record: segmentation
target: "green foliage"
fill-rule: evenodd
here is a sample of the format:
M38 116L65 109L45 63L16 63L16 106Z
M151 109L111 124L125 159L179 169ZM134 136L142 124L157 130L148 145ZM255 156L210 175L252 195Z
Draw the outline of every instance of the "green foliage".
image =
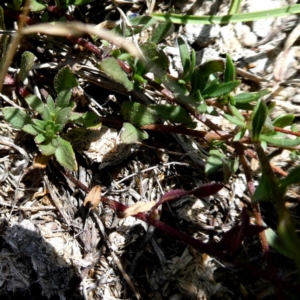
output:
M102 60L99 65L99 68L104 72L112 79L117 82L122 84L129 91L133 90L133 85L119 65L116 59L112 57Z
M159 118L155 111L150 108L149 108L144 105L138 103L130 102L125 101L122 105L121 110L121 114L124 120L129 121L133 124L137 126L140 126L149 124L153 124L157 122Z
M21 62L20 71L19 75L21 80L23 81L26 79L27 75L31 68L33 64L36 57L32 53L28 51L24 51L21 58Z
M6 2L6 6L9 8L10 8L14 10L19 10L23 2L22 0L12 0L14 1Z
M70 66L67 65L61 69L60 70L57 74L54 79L54 87L56 92L58 93L64 90L72 89L73 88L79 85L76 78L73 72L70 67Z
M261 132L266 120L268 112L267 108L264 102L265 101L259 100L257 103L256 107L255 107L251 117L252 119L252 137L254 141L257 141L259 138Z
M11 124L11 126L17 129L22 129L22 127L26 124L30 122L30 117L23 111L17 108L13 107L2 108L2 112L5 120Z
M131 28L126 27L124 30L121 26L122 25L119 25L111 31L117 34L122 36L124 33L125 37L128 37L132 35L137 34L150 27L156 24L157 22L156 20L149 16L138 16L130 19Z
M237 95L233 96L234 101L238 104L242 104L256 101L260 98L270 93L268 90L264 90L259 92L253 93L241 93Z
M228 82L236 80L236 72L235 67L231 58L227 53L226 55L226 64L224 74L224 82Z
M207 162L205 166L205 172L208 176L209 175L213 173L217 170L222 167L223 163L223 159L225 159L226 155L219 150L217 149L211 149L209 153L209 158L208 156Z
M157 44L163 39L164 39L170 30L172 26L172 23L170 22L160 22L153 33L152 37L151 38L151 42L155 44Z
M139 126L156 123L160 120L167 120L172 122L194 127L193 121L189 114L180 106L166 105L161 105L155 104L147 106L143 105L143 104L125 101L122 106L121 110L121 114L124 120L130 121L133 125Z
M14 128L21 129L31 135L35 136L34 140L42 154L46 156L54 155L59 163L66 168L70 170L77 170L77 165L74 152L69 142L60 137L67 123L71 121L80 126L89 127L97 127L101 126L101 122L98 117L92 113L88 112L82 114L71 112L74 105L71 101L72 92L71 88L78 85L76 78L68 65L58 72L54 79L54 84L55 88L58 93L55 102L49 94L45 104L41 99L34 95L26 97L25 100L31 109L41 115L41 119L33 118L29 116L26 112L18 108L12 107L6 107L2 109L4 119L11 124ZM23 62L21 62L21 77L25 78L27 73L26 69L34 57L29 53L25 53L22 57Z
M239 86L241 82L237 80L235 81L231 81L220 84L221 83L216 83L211 85L205 89L204 90L202 93L202 97L205 99L210 98L217 98L225 95L230 93L231 92L237 87Z
M274 126L278 127L283 128L287 126L291 125L295 118L295 115L291 114L287 114L285 115L281 115L276 118L273 122L273 126Z
M140 47L145 57L146 61L145 65L146 67L146 71L158 72L158 74L161 72L166 72L166 70L169 64L168 58L162 50L158 49L157 45L155 43L147 42L148 43L141 44Z
M38 12L43 10L47 8L47 5L41 3L36 0L31 0L30 8L32 12Z
M55 154L57 161L63 166L71 170L77 170L77 165L71 144L58 136L60 134L71 117L72 108L68 107L71 93L70 89L69 91L61 91L55 104L50 96L47 100L47 104L45 104L36 96L32 95L25 98L26 101L31 108L40 114L42 114L42 120L29 117L26 113L18 108L8 107L2 109L5 120L9 122L14 127L22 130L34 136L35 136L34 140L43 155L51 155Z
M101 121L99 117L93 113L89 112L84 112L86 113L71 113L69 120L74 122L77 125L82 126L86 128L99 128L101 125Z
M128 144L139 142L148 138L148 134L138 129L131 124L125 122L123 125L123 126L121 134L121 139L123 143Z
M172 22L176 24L223 24L239 22L245 22L263 19L287 16L291 14L296 14L300 12L300 4L295 4L281 8L273 9L262 11L247 13L241 13L232 15L222 16L215 16L211 15L205 16L183 15L175 14L167 13L169 14L156 13L152 13L152 17L160 21L165 21Z

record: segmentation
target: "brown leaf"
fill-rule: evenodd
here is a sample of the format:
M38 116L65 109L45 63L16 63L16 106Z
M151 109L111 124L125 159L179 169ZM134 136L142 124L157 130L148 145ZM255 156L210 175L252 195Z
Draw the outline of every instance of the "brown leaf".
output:
M98 205L101 199L101 186L97 185L96 187L95 185L87 195L85 198L83 205L87 207L96 208Z
M123 214L118 215L118 217L123 218L135 215L139 213L143 213L151 210L152 208L156 203L155 201L146 202L140 201L125 209L122 213Z
M50 156L46 156L41 154L37 156L34 159L33 168L38 169L44 169L46 168L50 158Z

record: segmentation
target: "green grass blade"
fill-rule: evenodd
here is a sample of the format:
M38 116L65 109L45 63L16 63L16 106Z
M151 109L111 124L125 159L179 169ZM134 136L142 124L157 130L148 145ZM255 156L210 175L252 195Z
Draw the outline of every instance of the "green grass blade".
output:
M231 15L239 13L239 12L241 5L242 0L232 0L231 3L229 10L228 15Z
M293 5L281 8L274 9L248 13L243 13L231 15L221 16L195 16L174 14L170 14L152 13L152 17L158 20L163 21L167 21L172 22L178 24L224 24L238 22L244 22L257 20L269 18L282 17L288 16L291 14L296 14L300 13L300 4L295 4L297 5Z

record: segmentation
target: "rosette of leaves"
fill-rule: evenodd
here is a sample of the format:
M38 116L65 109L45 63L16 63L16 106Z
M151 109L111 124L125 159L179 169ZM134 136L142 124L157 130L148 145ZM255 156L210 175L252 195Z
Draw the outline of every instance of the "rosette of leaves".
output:
M58 93L55 103L50 95L48 97L46 103L43 103L41 99L34 95L25 98L28 105L35 111L41 115L41 119L32 118L24 111L15 107L7 107L2 109L3 115L6 121L7 121L15 128L20 129L34 136L35 136L34 140L42 154L46 156L54 155L59 163L64 167L72 171L77 170L77 165L73 149L70 143L62 138L61 138L60 134L71 117L72 112L73 102L70 102L72 92L71 89L67 89Z

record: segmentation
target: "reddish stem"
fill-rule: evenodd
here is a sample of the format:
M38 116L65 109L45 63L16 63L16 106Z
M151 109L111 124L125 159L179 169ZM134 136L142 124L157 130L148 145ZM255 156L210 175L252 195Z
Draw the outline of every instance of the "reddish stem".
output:
M90 42L82 38L70 36L67 36L68 39L75 44L77 44L83 47L87 50L93 53L99 58L101 59L102 57L102 50L100 49Z
M290 130L285 129L278 127L274 127L274 130L280 132L296 136L300 137L300 132L294 132Z

